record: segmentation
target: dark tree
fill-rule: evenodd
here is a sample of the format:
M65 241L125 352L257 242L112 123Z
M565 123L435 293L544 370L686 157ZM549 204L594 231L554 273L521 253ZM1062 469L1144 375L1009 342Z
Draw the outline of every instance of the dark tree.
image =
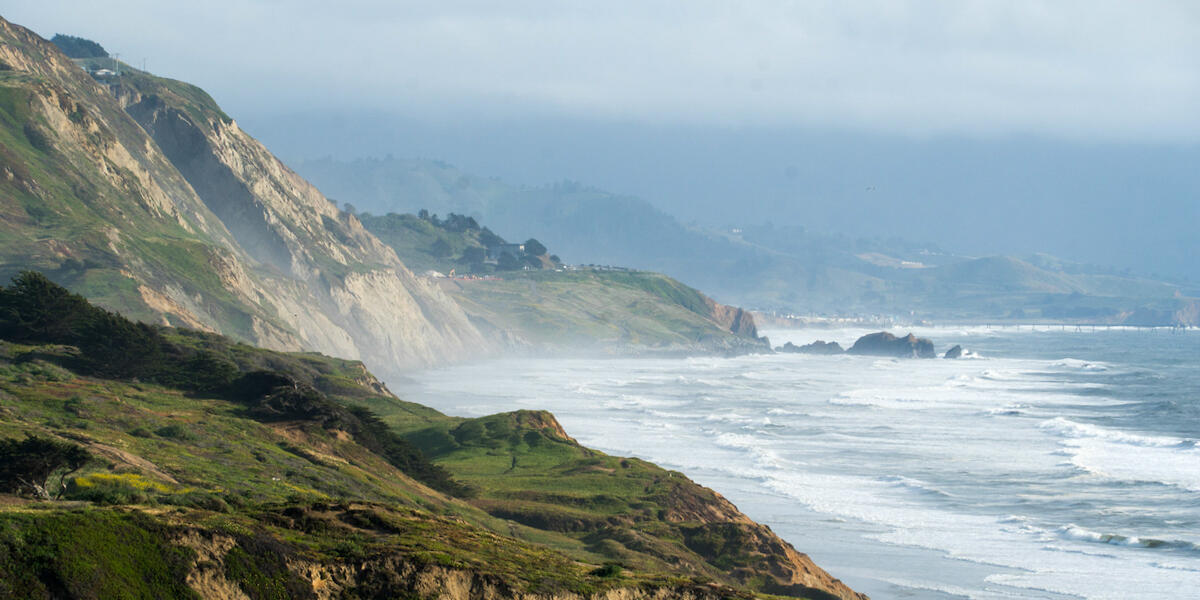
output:
M427 209L421 208L418 213L418 217L419 219L428 221L430 218L430 214Z
M431 252L435 257L442 258L449 257L452 253L452 249L449 243L439 237L433 244L431 248Z
M510 253L506 252L500 255L498 259L497 268L500 270L518 270L522 268L522 261L520 260Z
M120 378L133 377L152 379L159 375L172 350L164 341L158 331L148 324L132 322L119 315L91 305L81 296L72 293L52 282L40 273L27 271L15 277L11 286L0 289L0 339L26 343L52 343L76 346L81 352L68 366L86 373Z
M474 218L463 215L452 213L448 213L446 220L441 224L442 228L448 231L459 233L470 231L479 230L479 226L477 222Z
M87 464L91 459L90 453L82 447L74 444L49 438L30 435L25 440L5 439L0 441L0 491L33 496L44 499L50 499L49 485L52 477L58 473L58 491L56 497L61 495L65 478Z
M506 243L504 239L494 233L488 227L483 227L480 233L479 238L480 241L484 246L489 248Z
M379 421L367 410L349 409L309 384L309 378L272 359L264 364L242 361L219 337L183 329L174 330L176 335L198 337L215 343L213 348L195 348L168 340L158 328L139 323L91 305L87 300L57 285L39 273L26 271L14 278L12 285L0 288L0 339L19 343L70 345L79 350L46 355L49 359L80 373L110 378L136 378L184 390L211 393L240 402L250 417L263 421L302 419L350 433L358 443L377 453L402 470L439 490L460 495L469 491ZM0 492L28 493L48 498L47 480L59 472L59 483L86 463L88 454L83 448L51 439L32 437L24 441L0 440Z
M558 264L562 264L562 262L559 256L557 255L550 255L550 259L553 263Z
M86 58L105 57L109 56L102 46L96 42L75 36L60 34L56 34L50 41L60 48L69 58Z
M473 246L465 248L461 258L461 262L469 264L480 263L484 262L486 255L485 248Z
M547 254L547 249L544 245L534 238L531 238L525 242L524 247L525 253L531 256L541 256Z

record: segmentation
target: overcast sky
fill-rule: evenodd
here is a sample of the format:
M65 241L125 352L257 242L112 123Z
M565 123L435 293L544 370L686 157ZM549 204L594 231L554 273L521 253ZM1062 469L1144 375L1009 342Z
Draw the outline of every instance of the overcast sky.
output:
M977 254L1047 252L1076 260L1200 278L1200 18L1200 1L850 1L571 0L567 1L217 0L19 0L1 15L48 37L59 31L94 39L135 66L202 86L248 131L294 166L311 157L416 156L448 160L469 172L534 185L567 179L645 198L682 220L723 227L772 221L857 236L900 236Z
M255 113L287 103L289 108L381 109L451 116L461 111L498 116L546 111L569 116L709 125L818 126L917 135L978 135L1033 134L1067 139L1192 142L1200 138L1200 1L1175 1L781 1L512 1L218 0L183 2L156 0L19 1L2 15L48 37L60 31L95 39L136 66L144 59L151 71L201 84L232 113Z

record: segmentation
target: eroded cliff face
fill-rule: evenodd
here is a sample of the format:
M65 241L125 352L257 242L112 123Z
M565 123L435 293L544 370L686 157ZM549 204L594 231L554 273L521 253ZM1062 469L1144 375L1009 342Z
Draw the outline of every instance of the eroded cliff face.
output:
M285 350L312 350L365 361L373 370L386 374L487 353L491 346L451 298L411 273L393 252L240 129L199 88L132 70L110 85L97 82L45 40L18 26L0 20L0 92L3 96L3 134L0 138L0 188L10 190L0 202L6 222L1 276L32 266L111 308L144 319L222 332L267 347Z
M520 589L502 577L464 568L454 568L418 561L396 553L358 561L322 562L292 557L283 563L299 593L316 600L363 597L380 598L432 598L443 600L715 600L749 597L744 593L721 586L671 585L618 587L587 594L563 590L535 592ZM187 583L199 596L207 600L250 600L240 585L226 576L228 566L226 558L240 544L232 537L191 529L178 536L176 542L194 551L195 559L187 576Z
M712 319L726 330L738 336L753 340L758 340L757 328L753 316L750 312L738 307L721 304L710 298L706 298Z

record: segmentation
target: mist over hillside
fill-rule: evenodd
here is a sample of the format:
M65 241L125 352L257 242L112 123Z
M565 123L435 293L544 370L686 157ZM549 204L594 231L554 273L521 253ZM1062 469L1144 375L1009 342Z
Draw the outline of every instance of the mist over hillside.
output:
M1045 254L971 256L900 236L850 237L788 224L786 218L760 225L715 228L683 223L647 201L571 182L535 187L509 185L498 179L475 176L441 161L387 158L346 162L324 159L296 163L297 170L332 197L372 213L432 211L466 213L492 225L500 235L518 238L534 236L549 243L567 262L617 265L660 271L713 294L716 299L763 310L831 314L888 314L922 318L1000 319L1067 319L1146 324L1190 323L1194 289L1140 276L1126 269L1068 261Z
M563 180L578 181L623 195L639 196L684 222L719 228L772 223L855 237L893 237L932 242L968 255L1049 253L1075 262L1108 265L1151 277L1200 280L1200 269L1191 258L1200 252L1195 230L1200 223L1200 177L1192 166L1200 160L1200 146L1188 143L1069 141L1038 137L903 136L848 130L797 128L711 127L580 119L551 114L488 120L415 118L382 112L361 113L249 114L243 123L292 163L329 156L341 160L391 154L444 160L479 176L497 176L510 183L536 186Z

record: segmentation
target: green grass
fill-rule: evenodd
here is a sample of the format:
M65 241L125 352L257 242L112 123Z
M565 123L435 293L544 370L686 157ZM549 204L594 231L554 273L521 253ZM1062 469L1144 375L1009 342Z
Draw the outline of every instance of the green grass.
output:
M86 509L57 511L0 512L0 598L66 597L84 599L122 598L154 600L162 598L200 598L184 581L194 554L189 550L169 543L171 528L140 512Z
M583 544L595 562L612 561L644 571L681 569L698 577L729 582L731 571L758 573L734 581L765 589L773 580L761 570L761 556L747 551L744 542L756 535L741 522L707 522L705 515L712 515L711 507L722 505L714 494L680 474L637 459L613 457L583 447L563 436L552 416L544 412L522 411L472 419L463 419L409 431L407 435L439 463L480 491L472 503L490 514L563 536Z
M692 344L711 338L731 340L736 337L712 320L706 300L700 293L666 276L643 272L565 271L535 271L502 275L503 281L456 281L443 283L443 287L471 313L503 329L511 330L538 344L589 346L609 346L623 344L652 347L674 344Z
M522 411L475 419L452 418L380 393L360 364L311 354L279 354L228 342L209 334L179 331L171 339L227 353L231 360L289 369L338 393L339 402L371 406L458 478L477 488L479 497L467 502L450 499L420 486L377 455L335 431L305 422L264 423L248 418L240 403L151 384L82 377L36 356L53 357L58 348L0 343L0 436L47 435L85 445L100 459L68 480L67 503L41 505L42 511L0 506L0 528L15 522L3 539L18 551L3 572L14 582L58 572L73 582L97 569L113 575L94 585L124 585L123 572L147 573L131 597L160 595L161 574L177 573L176 557L188 555L174 540L178 526L232 537L235 543L219 570L252 598L301 597L295 572L281 566L298 560L321 564L375 564L392 569L383 557L399 557L412 564L464 569L516 591L588 593L616 586L699 585L709 581L768 590L770 579L737 545L739 524L718 528L696 520L693 507L714 504L716 495L675 473L639 460L608 456L582 447L565 436L548 412ZM137 547L97 565L76 566L72 557L86 555L93 546L113 543L114 535ZM68 563L48 571L27 551L47 545ZM94 521L100 527L95 534L76 535L73 529ZM42 531L34 544L21 546L23 531ZM391 585L378 572L363 585ZM87 516L48 520L83 509Z

